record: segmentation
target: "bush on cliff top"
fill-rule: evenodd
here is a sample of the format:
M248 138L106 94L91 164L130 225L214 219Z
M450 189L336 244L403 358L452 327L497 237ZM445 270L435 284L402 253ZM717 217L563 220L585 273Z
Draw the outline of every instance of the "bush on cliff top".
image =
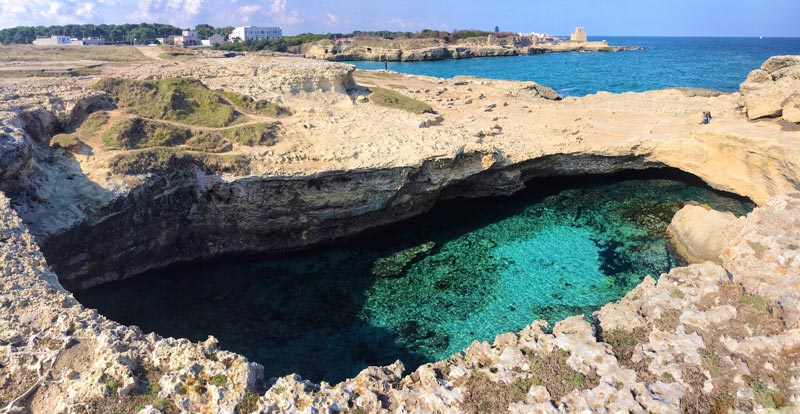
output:
M376 87L370 87L371 94L369 96L370 101L382 106L391 108L404 110L416 114L429 113L433 113L432 107L426 103L406 96L396 91L384 88Z
M197 80L187 78L146 81L123 79L107 78L98 82L94 87L107 92L114 98L117 104L143 117L181 122L192 125L211 127L225 127L231 125L237 119L237 114L232 105L220 98L219 94L210 90Z
M109 118L107 113L103 111L98 111L88 115L78 127L71 133L60 134L53 136L50 142L51 146L57 146L68 150L75 151L84 145L84 141L88 140L95 136L103 126L107 123Z
M248 112L253 113L270 116L277 116L289 114L289 111L285 108L273 102L262 100L256 100L248 96L243 95L228 91L221 91L220 93L222 97L235 106L243 109Z
M168 148L160 147L128 152L118 155L111 159L109 166L114 173L127 175L144 174L164 174L182 171L195 167L199 167L206 172L215 174L228 173L233 173L237 175L245 175L249 173L249 161L246 156L233 154L227 155L199 153L185 151L175 148Z
M112 126L103 134L102 139L103 143L111 148L122 149L138 149L152 147L182 145L193 135L189 129L167 124L145 120L138 118L131 119L126 119Z
M221 131L224 136L230 140L237 143L248 146L255 146L260 145L265 146L274 145L277 141L277 132L281 125L278 121L273 123L263 123L246 125L239 127L227 129Z

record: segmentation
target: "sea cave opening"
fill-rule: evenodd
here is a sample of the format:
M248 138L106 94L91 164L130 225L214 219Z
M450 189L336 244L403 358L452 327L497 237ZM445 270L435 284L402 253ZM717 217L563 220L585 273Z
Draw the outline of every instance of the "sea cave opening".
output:
M477 340L491 341L498 334L516 331L541 318L552 324L568 316L590 313L626 294L647 275L655 277L676 265L665 240L665 230L673 216L685 203L695 202L743 216L755 206L746 199L711 189L694 176L673 169L653 169L613 174L533 179L514 196L442 201L423 215L335 243L288 254L229 256L153 270L135 277L73 292L82 303L121 323L138 326L147 332L199 341L213 334L224 348L239 353L264 366L266 378L296 373L312 381L340 382L371 365L385 365L401 359L408 372L425 363L447 358Z

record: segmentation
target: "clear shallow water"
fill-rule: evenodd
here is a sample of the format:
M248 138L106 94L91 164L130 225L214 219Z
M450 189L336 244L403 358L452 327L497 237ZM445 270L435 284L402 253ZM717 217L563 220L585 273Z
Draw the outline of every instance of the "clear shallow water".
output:
M690 87L714 89L728 92L737 91L749 72L757 68L768 58L775 55L800 54L800 38L680 38L658 37L606 37L589 40L608 40L610 45L624 45L643 46L644 50L609 53L556 53L540 55L401 63L389 62L389 69L398 72L448 78L461 75L510 80L533 81L553 88L562 95L581 96L599 91L622 92L637 92L674 87ZM383 62L359 62L349 62L361 69L383 69Z
M440 204L429 214L344 243L279 257L248 257L171 267L75 293L81 302L115 320L167 336L204 340L209 334L217 337L223 347L243 354L264 365L267 377L295 372L310 380L335 382L353 376L366 366L388 364L400 358L410 370L425 362L443 359L465 348L474 340L490 340L500 333L518 330L539 318L553 322L580 313L587 314L624 295L648 274L656 276L674 266L662 236L671 216L690 199L741 215L753 207L747 203L674 178L672 172L654 171L638 174L636 179L626 176L536 180L527 189L511 197L474 200L457 200Z

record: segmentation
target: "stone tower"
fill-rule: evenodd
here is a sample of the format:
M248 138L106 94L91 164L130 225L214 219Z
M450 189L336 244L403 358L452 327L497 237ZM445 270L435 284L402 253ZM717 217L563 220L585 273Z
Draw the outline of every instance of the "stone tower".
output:
M585 28L581 27L577 27L573 33L571 35L570 40L574 42L587 42L587 37L586 33Z

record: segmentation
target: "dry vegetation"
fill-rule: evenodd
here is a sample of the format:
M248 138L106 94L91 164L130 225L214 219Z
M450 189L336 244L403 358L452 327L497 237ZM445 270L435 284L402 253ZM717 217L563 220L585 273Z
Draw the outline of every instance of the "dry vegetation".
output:
M107 78L100 81L95 85L95 89L104 90L111 95L119 106L142 117L180 122L192 125L210 127L225 127L234 123L239 116L232 105L220 98L219 94L208 89L199 80L186 78L145 81Z
M0 61L8 62L15 61L39 62L94 60L116 62L127 62L149 60L133 46L89 46L85 47L73 46L42 46L20 45L0 45Z
M370 87L371 94L369 96L370 101L378 105L395 109L399 109L416 114L429 113L433 113L434 112L431 106L424 102L411 98L396 91L389 89L377 87Z
M587 376L571 368L567 363L570 353L557 349L550 353L538 354L528 350L522 350L531 367L529 372L523 373L509 385L492 379L486 372L478 371L456 381L456 386L462 386L466 391L462 407L467 413L480 414L507 413L510 403L524 401L529 391L532 386L544 386L556 402L573 390L582 390L596 387L599 383L599 378L595 375Z

